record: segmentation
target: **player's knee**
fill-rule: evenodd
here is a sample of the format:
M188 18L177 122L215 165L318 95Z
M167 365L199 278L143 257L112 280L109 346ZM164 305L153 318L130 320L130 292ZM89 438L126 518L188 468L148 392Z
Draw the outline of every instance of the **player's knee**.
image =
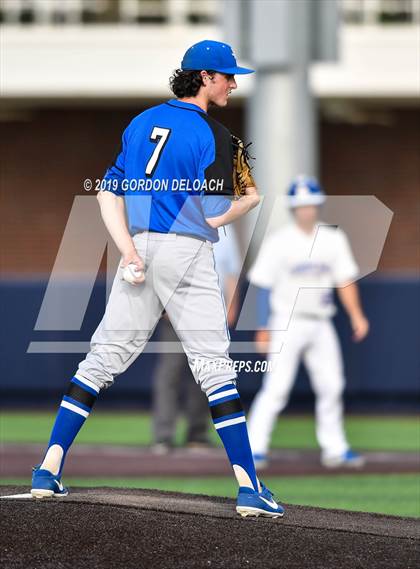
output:
M289 397L290 392L290 388L286 388L284 384L280 380L275 382L272 381L263 383L262 388L259 393L259 397L261 397L264 401L265 405L269 406L273 405L277 406L287 404Z
M344 388L344 383L336 383L334 384L326 385L321 388L317 390L317 397L321 400L325 401L325 402L329 401L333 403L340 400L343 396Z
M84 367L82 362L79 367L75 375L83 378L98 388L98 391L101 391L110 387L114 382L114 377L110 374L101 370L91 370L87 371Z
M212 393L223 387L227 386L232 385L236 386L236 378L207 378L201 382L200 385L201 390L205 393L207 397Z
M266 398L266 403L267 407L273 408L277 411L284 408L287 404L289 399L289 395L283 392L276 392L271 395L271 396Z
M232 361L231 359L226 357L214 358L194 358L190 356L188 359L191 371L197 383L206 395L224 386L232 383L236 384L236 374L231 367Z

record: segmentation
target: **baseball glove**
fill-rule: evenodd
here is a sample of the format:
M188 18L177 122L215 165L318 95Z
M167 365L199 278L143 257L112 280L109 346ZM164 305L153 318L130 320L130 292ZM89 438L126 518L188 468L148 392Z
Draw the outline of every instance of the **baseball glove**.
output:
M233 149L233 181L234 195L237 197L244 195L246 188L256 186L256 184L251 173L252 168L249 163L249 159L254 159L250 155L248 149L251 143L250 143L245 146L242 140L231 133L231 137Z

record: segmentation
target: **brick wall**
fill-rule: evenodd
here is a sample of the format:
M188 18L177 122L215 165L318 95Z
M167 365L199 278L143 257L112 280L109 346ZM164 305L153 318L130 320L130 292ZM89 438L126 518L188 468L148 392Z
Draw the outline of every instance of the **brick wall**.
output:
M6 273L47 273L51 271L74 196L85 195L82 185L84 178L100 178L118 148L121 132L130 119L143 109L139 107L126 109L77 109L33 110L15 118L1 123L2 135L0 145L1 166L2 256L2 270ZM410 270L418 267L420 170L419 162L420 136L419 132L420 110L392 110L390 126L365 125L361 126L321 121L321 164L322 180L329 194L339 195L354 194L359 195L374 194L396 213L379 267L384 270ZM241 108L233 107L226 113L219 111L213 115L241 136L243 116Z
M322 181L328 193L335 195L374 195L395 213L381 259L379 269L388 271L399 270L414 270L419 268L420 226L420 111L416 109L399 110L389 109L385 111L371 111L370 121L379 120L385 124L347 124L322 121L320 131L321 143L320 148Z

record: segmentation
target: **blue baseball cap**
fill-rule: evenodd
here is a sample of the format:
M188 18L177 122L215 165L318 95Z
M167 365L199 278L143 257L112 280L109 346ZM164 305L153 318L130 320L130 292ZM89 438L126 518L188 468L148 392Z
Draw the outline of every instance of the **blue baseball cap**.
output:
M293 208L310 205L320 205L324 203L326 199L325 193L319 183L315 178L304 175L298 175L291 183L288 189L288 203L289 207Z
M211 70L229 75L238 74L246 74L253 73L254 70L238 66L232 48L227 44L221 42L209 40L205 40L191 46L186 52L181 63L181 70Z

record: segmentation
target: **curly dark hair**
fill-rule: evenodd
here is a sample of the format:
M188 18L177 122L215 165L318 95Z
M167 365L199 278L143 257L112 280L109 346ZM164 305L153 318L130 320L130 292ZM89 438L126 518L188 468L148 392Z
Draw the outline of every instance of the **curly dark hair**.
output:
M200 88L203 84L202 78L199 70L188 70L176 69L169 80L169 86L177 98L192 97L196 96ZM214 75L214 71L206 71L210 76Z

